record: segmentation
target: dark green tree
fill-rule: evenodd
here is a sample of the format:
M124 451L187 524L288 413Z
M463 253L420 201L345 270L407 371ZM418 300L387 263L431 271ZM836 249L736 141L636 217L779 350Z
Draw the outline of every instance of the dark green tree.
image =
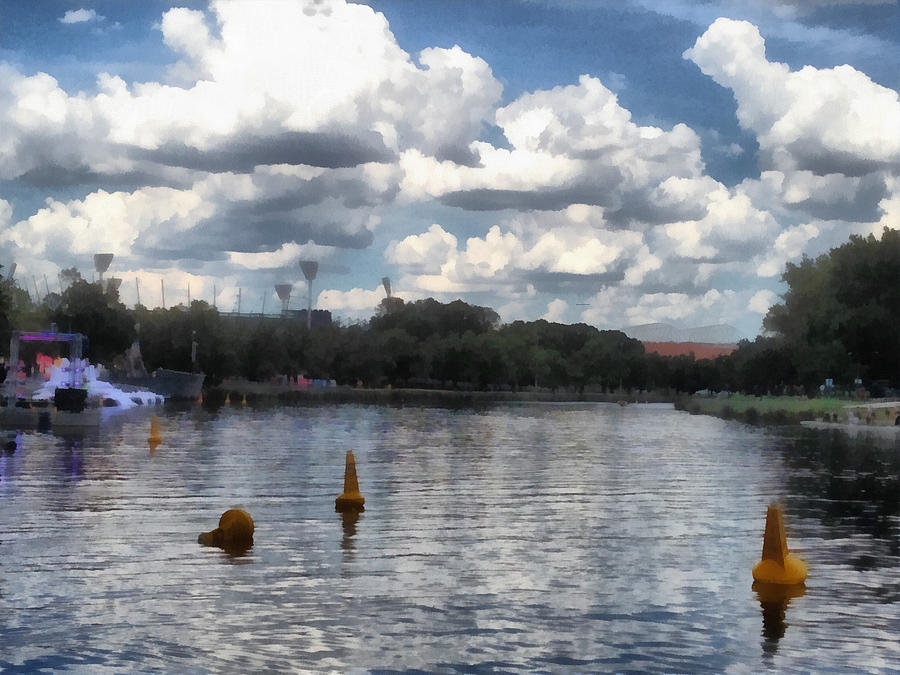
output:
M849 242L815 259L804 258L799 264L788 263L782 278L789 286L782 302L772 307L764 320L764 327L783 339L797 370L797 378L809 388L816 388L827 376L849 386L857 376L869 381L886 380L894 384L900 383L900 237L899 231L885 228L880 240L873 235L867 237L851 236Z
M117 289L111 287L105 292L99 284L76 279L62 294L62 303L50 316L62 332L80 332L88 337L88 345L85 355L94 363L109 364L118 355L125 351L134 339L135 333L133 316L119 300Z

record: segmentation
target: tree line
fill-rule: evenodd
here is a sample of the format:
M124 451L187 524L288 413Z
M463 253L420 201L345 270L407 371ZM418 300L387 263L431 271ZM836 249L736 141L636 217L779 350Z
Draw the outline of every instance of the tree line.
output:
M847 243L818 258L788 264L782 277L788 287L782 301L771 308L763 321L767 334L739 344L733 354L699 361L691 355L667 357L645 352L643 344L616 330L601 330L583 323L566 325L542 320L502 324L495 311L460 301L441 303L431 298L408 303L398 298L385 298L367 322L306 327L304 322L289 318L224 315L202 300L167 309L125 308L114 288L87 282L68 269L70 283L62 295L37 304L10 280L0 285L0 337L6 345L11 329L40 330L54 322L60 331L85 333L88 337L88 357L111 368L137 338L148 370L163 367L190 371L192 346L210 385L232 375L262 382L283 374L335 381L342 385L515 390L532 387L579 392L653 390L683 392L728 390L749 393L817 393L828 378L842 391L853 390L859 380L874 389L900 386L900 233L886 228L881 238L852 236Z

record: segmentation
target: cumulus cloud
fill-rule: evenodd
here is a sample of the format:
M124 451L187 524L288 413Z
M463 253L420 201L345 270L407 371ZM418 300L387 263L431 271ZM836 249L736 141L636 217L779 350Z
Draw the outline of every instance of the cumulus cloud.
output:
M693 321L704 315L722 320L762 308L784 263L881 224L897 224L900 160L900 107L897 94L850 67L796 69L768 60L760 30L746 22L717 19L683 55L735 96L739 124L759 140L760 176L729 187L708 176L700 152L734 158L745 150L708 129L699 133L682 123L654 126L636 122L615 93L624 86L621 75L583 75L572 84L524 93L500 106L503 88L486 61L454 45L409 54L399 46L385 17L365 5L332 0L268 3L265 13L251 0L213 0L204 11L176 7L161 14L157 35L178 60L155 81L131 82L114 73L98 73L95 89L69 93L52 75L0 65L0 178L50 195L40 208L14 217L11 203L0 200L0 249L32 272L53 272L100 249L115 253L122 271L150 284L194 285L207 294L217 274L230 293L248 279L271 290L302 257L318 259L335 271L347 265L347 253L376 246L406 297L464 298L501 307L504 318L568 317L573 295L592 298L582 318L610 327L649 321ZM380 289L322 290L318 303L344 315L367 317L384 295ZM102 21L94 10L78 9L59 19L67 23ZM486 124L506 138L503 144L487 142ZM465 235L451 225L465 219Z
M766 314L771 306L777 302L778 298L776 294L770 290L764 289L755 293L750 299L747 306L750 311L762 314Z
M818 227L812 224L805 224L787 229L777 236L771 250L767 256L758 266L757 272L760 277L769 277L779 275L784 271L785 263L800 258L804 251L808 250L807 244L821 233Z
M847 176L860 176L882 168L900 166L900 103L897 92L877 84L864 74L848 65L827 69L818 69L810 66L791 72L787 64L767 61L764 40L755 26L747 22L721 18L716 20L683 55L698 65L702 72L733 91L738 104L737 113L741 126L756 133L765 169L809 171L817 175L840 174Z
M341 315L364 319L371 317L385 296L384 290L380 287L371 290L360 288L354 288L348 291L328 290L321 292L316 299L315 307L324 307ZM404 297L400 293L397 297Z
M79 9L66 11L64 15L57 20L64 24L72 24L96 21L102 21L105 17L98 15L94 9L79 8Z
M548 210L561 209L575 203L606 206L609 217L645 201L649 191L671 176L697 177L703 174L699 136L684 124L676 124L670 131L632 123L630 112L619 105L616 95L597 79L584 74L578 84L525 94L496 112L496 124L503 131L513 149L496 148L480 141L470 145L482 160L479 167L454 166L414 150L407 151L400 160L405 172L403 191L409 199L438 198L448 204L472 210L531 209Z
M564 300L557 298L548 303L547 311L541 318L547 321L562 323L565 319L569 308L568 303Z

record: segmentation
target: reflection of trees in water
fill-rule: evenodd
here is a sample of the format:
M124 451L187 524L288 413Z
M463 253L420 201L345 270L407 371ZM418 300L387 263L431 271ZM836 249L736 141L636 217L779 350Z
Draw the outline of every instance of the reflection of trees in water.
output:
M891 555L897 555L900 550L900 538L893 518L900 513L900 454L890 448L880 447L863 437L850 438L841 432L808 431L787 441L783 458L792 469L787 479L788 488L799 506L809 515L819 518L828 528L839 530L851 526L854 532L867 534L884 542L889 547ZM866 569L878 566L878 560L862 556L858 562ZM836 532L834 536L844 536L844 532Z

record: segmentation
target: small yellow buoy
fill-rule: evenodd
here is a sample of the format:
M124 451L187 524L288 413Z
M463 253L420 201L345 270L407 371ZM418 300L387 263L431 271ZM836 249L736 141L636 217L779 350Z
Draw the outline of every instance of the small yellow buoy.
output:
M782 513L779 506L773 504L768 507L762 555L761 561L754 566L752 573L754 580L764 583L785 585L802 584L807 576L807 569L805 563L797 557L789 554L787 545Z
M151 453L154 452L161 442L162 440L159 429L159 423L157 415L153 415L151 419L151 425L150 434L147 440Z
M242 509L228 509L220 518L218 527L210 532L202 533L198 536L198 543L207 546L214 546L228 550L245 550L253 546L254 523L252 517Z
M364 510L365 499L359 490L355 464L355 458L351 450L346 452L345 468L344 487L343 493L336 498L335 505L336 511L340 512L353 510L360 511Z
M225 405L229 405L231 404L230 393L227 393L224 401Z
M243 396L242 394L241 404L242 406L247 404L246 394L244 394Z

